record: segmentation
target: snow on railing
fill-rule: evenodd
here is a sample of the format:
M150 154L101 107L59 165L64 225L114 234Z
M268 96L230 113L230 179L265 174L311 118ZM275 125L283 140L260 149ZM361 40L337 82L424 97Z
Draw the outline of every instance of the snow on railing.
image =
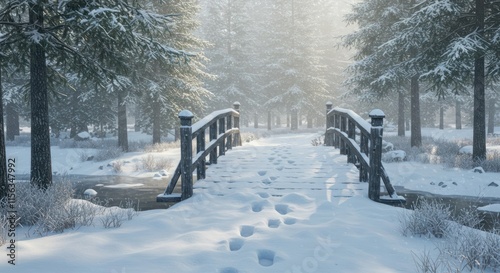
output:
M193 193L193 171L197 169L197 179L205 179L206 159L208 155L210 164L217 164L217 157L225 154L226 150L230 149L234 146L241 146L241 140L239 126L239 119L240 115L239 110L240 104L235 102L232 109L226 109L213 112L192 125L193 114L189 110L184 110L179 113L180 123L181 158L172 178L164 193L157 196L157 202L177 202L191 197ZM181 194L174 194L173 191L179 179L181 177ZM193 141L196 137L196 153L193 159ZM209 143L206 142L206 130L208 127Z
M360 173L359 180L365 182L369 182L369 198L378 202L386 202L392 198L396 201L401 202L395 191L385 170L381 162L382 152L383 120L386 117L382 110L376 109L370 112L371 124L365 120L353 111L348 109L338 108L332 108L333 104L329 101L326 105L326 122L325 145L339 148L341 154L347 155L348 163L352 163L358 166ZM387 192L390 198L380 198L380 181L382 178ZM359 134L359 139L356 138Z

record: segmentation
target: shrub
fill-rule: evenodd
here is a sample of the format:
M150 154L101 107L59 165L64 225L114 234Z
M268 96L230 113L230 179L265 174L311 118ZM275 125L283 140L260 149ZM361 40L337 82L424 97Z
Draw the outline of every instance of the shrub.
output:
M418 199L413 211L407 211L400 216L401 231L404 236L411 236L415 235L422 236L433 236L439 238L444 236L450 224L451 210L449 206L441 204L436 201L424 199Z
M141 161L142 161L142 165L144 170L151 171L156 171L169 168L172 166L172 162L170 159L162 157L163 158L156 158L152 155L148 155L144 157L143 157Z
M99 149L94 156L94 161L98 161L96 162L108 160L110 159L114 159L119 157L123 154L123 150L119 147L115 146L111 146L104 149Z

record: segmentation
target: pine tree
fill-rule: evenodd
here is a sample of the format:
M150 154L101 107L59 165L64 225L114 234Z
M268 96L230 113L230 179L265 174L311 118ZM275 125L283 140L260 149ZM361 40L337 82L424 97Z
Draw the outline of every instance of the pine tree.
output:
M256 40L252 29L255 25L255 20L251 20L255 5L253 1L237 0L220 1L214 0L205 1L202 17L203 22L201 31L203 36L212 46L206 49L207 58L210 60L207 65L207 69L209 73L216 75L216 78L207 82L207 89L214 93L214 98L211 103L211 107L218 109L223 105L229 106L238 101L245 107L247 112L257 112L259 107L259 94L255 91L259 89L256 84L258 72L255 66L255 61L259 59L254 57Z
M61 69L80 73L82 80L91 80L107 86L109 90L117 90L119 106L124 107L125 94L124 89L134 76L128 65L130 57L142 58L146 57L160 60L167 64L186 56L185 52L177 50L151 37L157 37L168 32L168 26L172 21L172 15L163 15L148 11L139 2L117 1L92 1L88 0L78 1L13 1L6 1L0 10L0 26L8 29L7 40L18 48L18 52L30 52L30 86L32 134L32 151L31 174L32 182L45 189L52 181L49 128L48 93L48 77L51 66L56 65ZM126 133L126 122L119 118L120 129ZM126 141L121 134L120 141L126 151ZM119 113L123 113L124 108L120 108ZM29 20L25 21L26 16Z
M201 50L206 47L207 43L192 34L199 26L197 19L199 8L198 0L176 0L169 1L168 5L157 4L156 9L161 13L178 14L175 25L171 26L171 35L160 37L164 43L175 48L183 48L191 53L186 63L179 63L163 64L153 59L149 59L142 68L139 77L139 84L144 91L141 95L140 102L141 111L144 118L141 123L147 131L151 132L153 136L153 143L159 143L162 136L166 135L169 129L173 128L177 123L177 114L184 109L191 109L193 113L199 116L203 115L207 106L205 101L212 95L203 86L203 79L211 77L204 70L202 62L205 58Z
M314 31L317 27L316 15L313 1L299 0L287 1L277 0L272 7L270 19L270 26L264 36L268 43L265 57L268 62L266 70L267 83L264 87L268 99L266 103L267 109L283 109L291 113L291 129L296 129L298 125L298 111L304 111L308 115L321 114L313 109L324 109L324 103L328 98L325 79L320 77L322 68L319 64L320 55L317 49L318 33Z

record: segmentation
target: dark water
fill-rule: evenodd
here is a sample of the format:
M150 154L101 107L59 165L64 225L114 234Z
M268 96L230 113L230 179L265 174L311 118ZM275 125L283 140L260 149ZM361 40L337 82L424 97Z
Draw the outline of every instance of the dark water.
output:
M124 203L127 199L135 202L139 201L139 210L164 209L168 208L175 203L166 203L156 202L156 196L164 192L170 180L170 175L160 179L146 178L138 178L122 176L91 176L73 175L62 178L69 180L73 183L75 190L75 198L83 198L83 192L87 189L93 189L98 193L97 197L102 201L106 200L108 206L117 206ZM418 199L424 198L428 200L432 200L444 204L449 205L453 213L458 214L463 209L476 208L492 204L500 204L500 198L457 196L447 196L432 194L427 192L408 190L401 187L396 187L397 194L406 198L406 203L402 204L393 204L397 206L413 209ZM500 213L496 212L481 212L481 214L484 218L483 225L485 230L491 230L494 224L500 224ZM144 185L127 188L116 188L108 187L116 184L142 184ZM180 192L180 180L173 192Z
M459 196L455 195L448 196L433 194L427 192L408 190L401 187L396 187L397 194L406 198L406 203L397 205L409 209L413 209L416 205L419 199L425 199L431 201L435 201L442 204L449 205L453 215L457 215L465 209L478 209L476 208L492 204L500 204L500 198L484 197ZM482 224L484 230L492 230L494 227L499 228L500 220L500 213L496 212L478 211L483 219L481 224Z
M128 200L135 202L139 202L139 210L165 209L173 205L173 203L164 203L156 202L156 196L164 192L170 180L170 176L162 177L161 179L145 178L137 178L121 176L71 176L66 178L70 180L73 184L75 189L75 198L83 198L83 194L86 189L94 189L97 193L98 198L101 202L106 201L108 206L118 206ZM125 188L118 188L108 187L117 184L142 184L144 185ZM179 182L174 192L180 192L180 182Z

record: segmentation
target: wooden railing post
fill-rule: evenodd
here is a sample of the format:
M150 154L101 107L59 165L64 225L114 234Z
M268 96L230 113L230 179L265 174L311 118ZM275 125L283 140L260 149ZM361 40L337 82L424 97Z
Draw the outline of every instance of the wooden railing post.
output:
M198 134L197 137L197 146L196 150L198 154L199 153L205 151L205 130L204 130ZM204 156L198 164L197 169L197 179L204 179L205 177L206 160Z
M217 122L213 122L210 126L209 129L209 133L210 141L217 139ZM210 164L217 164L217 149L215 148L216 149L212 149L210 153Z
M349 138L355 140L356 135L355 132L355 123L351 120L353 119L348 119L348 126L347 133ZM351 151L351 147L346 145L346 149L348 157L348 163L352 163L355 164L356 162L356 157L353 151Z
M340 129L340 116L336 114L333 117L334 127L338 129ZM334 140L333 138L334 146L337 149L341 148L340 147L340 137L338 137L334 135Z
M366 134L362 132L360 136L360 152L365 154L368 155L369 155L369 147L368 149L369 138ZM362 165L361 163L359 173L360 171L359 181L362 182L368 182L368 171L363 164Z
M233 140L233 146L240 146L242 145L241 140L241 136L239 130L238 133L235 134ZM240 129L240 116L235 116L234 119L234 128ZM236 112L240 113L240 108L241 104L237 101L233 103L233 108Z
M369 159L370 163L369 180L369 197L371 200L378 201L380 200L380 174L382 166L381 160L382 152L383 121L385 114L380 109L376 109L371 111L369 115L371 119L371 131L370 133L371 137L370 154Z
M219 122L219 135L222 134L224 134L226 129L225 128L225 118L220 118L218 122ZM225 155L225 141L221 141L219 145L219 156L224 155Z
M326 103L326 126L325 141L324 141L326 146L333 146L333 132L329 131L331 132L328 131L329 128L334 127L334 122L333 115L328 115L328 113L332 110L333 106L333 103L329 101L329 102Z
M184 110L179 113L180 125L180 131L181 153L181 174L182 184L181 188L182 192L181 197L181 201L190 198L193 194L193 176L191 167L192 165L192 121L193 115L189 110Z
M347 133L347 118L343 116L340 116L340 130L345 133ZM347 153L347 149L346 145L347 145L344 140L345 139L341 139L340 142L340 154L342 155L346 155Z
M226 118L227 127L226 128L227 130L231 130L233 127L233 117L232 115L228 115ZM227 148L228 150L232 149L233 139L232 133L227 136L227 144L226 142Z

